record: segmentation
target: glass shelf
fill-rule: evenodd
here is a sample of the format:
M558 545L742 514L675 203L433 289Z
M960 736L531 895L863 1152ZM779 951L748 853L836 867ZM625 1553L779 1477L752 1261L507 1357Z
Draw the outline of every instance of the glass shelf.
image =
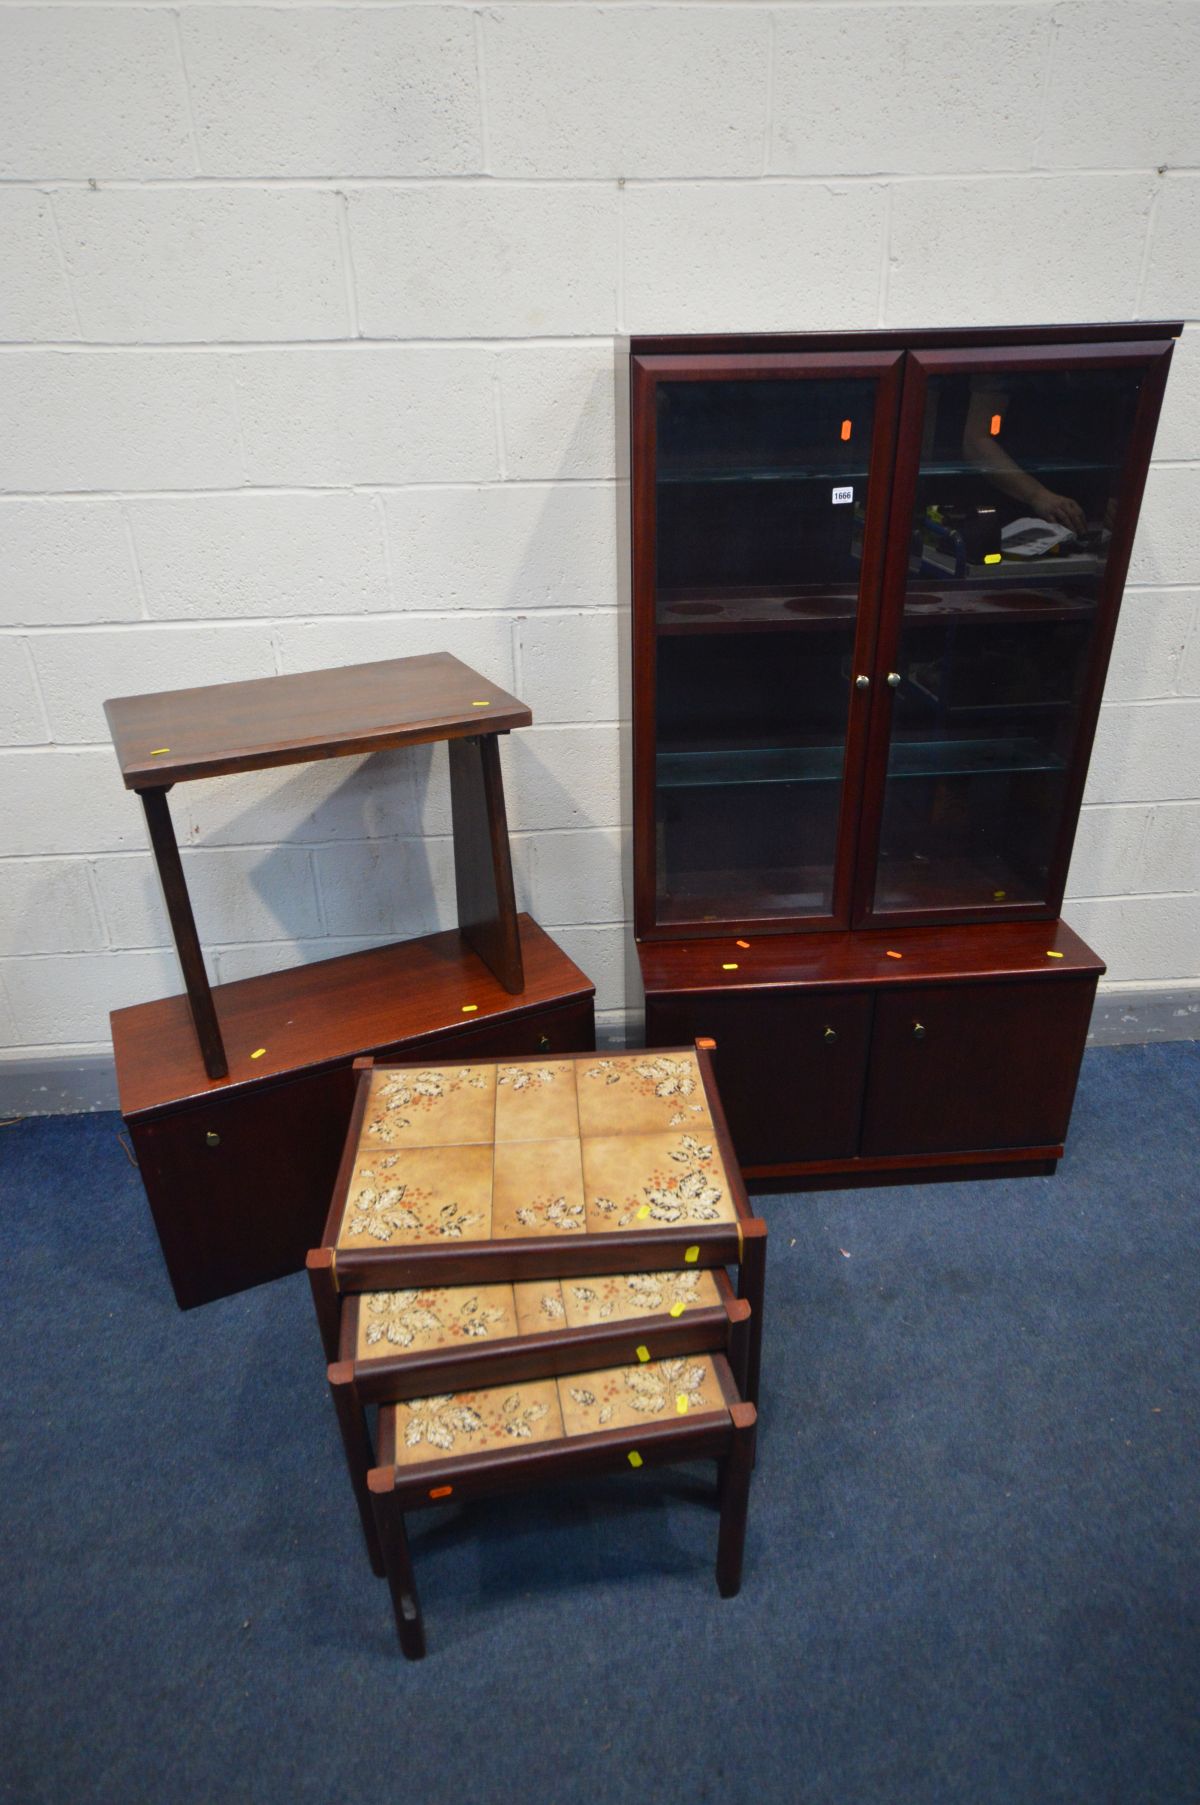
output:
M838 782L842 777L843 748L840 744L802 747L765 747L663 752L656 759L656 779L659 789L711 788L728 786ZM1064 770L1064 761L1030 738L906 741L892 746L888 777L935 778L1005 773Z

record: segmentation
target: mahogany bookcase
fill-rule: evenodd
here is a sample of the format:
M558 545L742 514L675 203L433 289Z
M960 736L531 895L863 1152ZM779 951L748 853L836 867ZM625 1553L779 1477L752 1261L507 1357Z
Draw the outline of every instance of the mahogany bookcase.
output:
M739 1158L752 1188L796 1188L1053 1170L1063 1147L1101 961L1058 919L1107 667L1177 323L633 340L629 347L633 673L634 911L651 1047L709 1034L722 1048L724 1099Z

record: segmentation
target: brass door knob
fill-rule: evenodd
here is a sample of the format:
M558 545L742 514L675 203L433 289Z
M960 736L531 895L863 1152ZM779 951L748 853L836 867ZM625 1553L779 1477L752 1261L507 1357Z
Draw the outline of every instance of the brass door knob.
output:
M218 1146L220 1143L220 1136L218 1132L210 1130L206 1132L205 1139L206 1145L211 1148Z
M889 688L894 689L899 687L901 680L900 672L892 671L887 674L886 682Z
M924 1025L918 1021L913 1022L913 1038L918 1041L923 1040L926 1036L926 1029Z
M832 1045L837 1041L838 1037L837 1031L832 1026L825 1026L823 1034L824 1042L828 1045Z
M861 673L855 676L854 682L855 688L860 691L866 691L870 685L870 676Z

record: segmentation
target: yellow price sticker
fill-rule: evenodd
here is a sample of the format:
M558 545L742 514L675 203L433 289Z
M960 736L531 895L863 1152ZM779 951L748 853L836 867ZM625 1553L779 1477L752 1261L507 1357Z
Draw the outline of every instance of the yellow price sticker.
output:
M648 1347L644 1345L638 1345L635 1351L638 1360L643 1363L648 1362L651 1356Z
M682 1315L686 1307L683 1301L677 1301L671 1306L669 1314L675 1319Z
M643 1464L643 1459L639 1452L635 1450L628 1451L627 1459L631 1467L635 1468L640 1468Z
M692 1245L685 1249L684 1258L686 1263L693 1264L698 1261L700 1249L698 1245Z

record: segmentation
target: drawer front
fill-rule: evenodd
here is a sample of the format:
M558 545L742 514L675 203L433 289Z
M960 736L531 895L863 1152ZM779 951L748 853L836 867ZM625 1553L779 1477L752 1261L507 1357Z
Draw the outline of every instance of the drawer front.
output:
M349 1122L356 1077L349 1065L204 1103L129 1126L158 1233L179 1305L184 1309L301 1269L308 1249L319 1243Z
M864 1155L978 1150L1058 1145L1065 1138L1097 980L1090 977L892 988L878 993L872 1038L861 1150Z
M677 1045L707 1035L716 1041L715 1072L740 1165L754 1167L852 1156L856 1151L866 1067L871 1005L869 994L858 992L808 993L766 989L760 991L693 993L647 998L646 1035L649 1046Z
M522 1057L530 1055L592 1051L595 1046L594 1008L590 999L583 1002L547 1008L516 1019L500 1019L475 1029L469 1028L446 1034L410 1040L377 1052L375 1058L406 1062L423 1060L436 1049L439 1058L461 1062L476 1057Z

